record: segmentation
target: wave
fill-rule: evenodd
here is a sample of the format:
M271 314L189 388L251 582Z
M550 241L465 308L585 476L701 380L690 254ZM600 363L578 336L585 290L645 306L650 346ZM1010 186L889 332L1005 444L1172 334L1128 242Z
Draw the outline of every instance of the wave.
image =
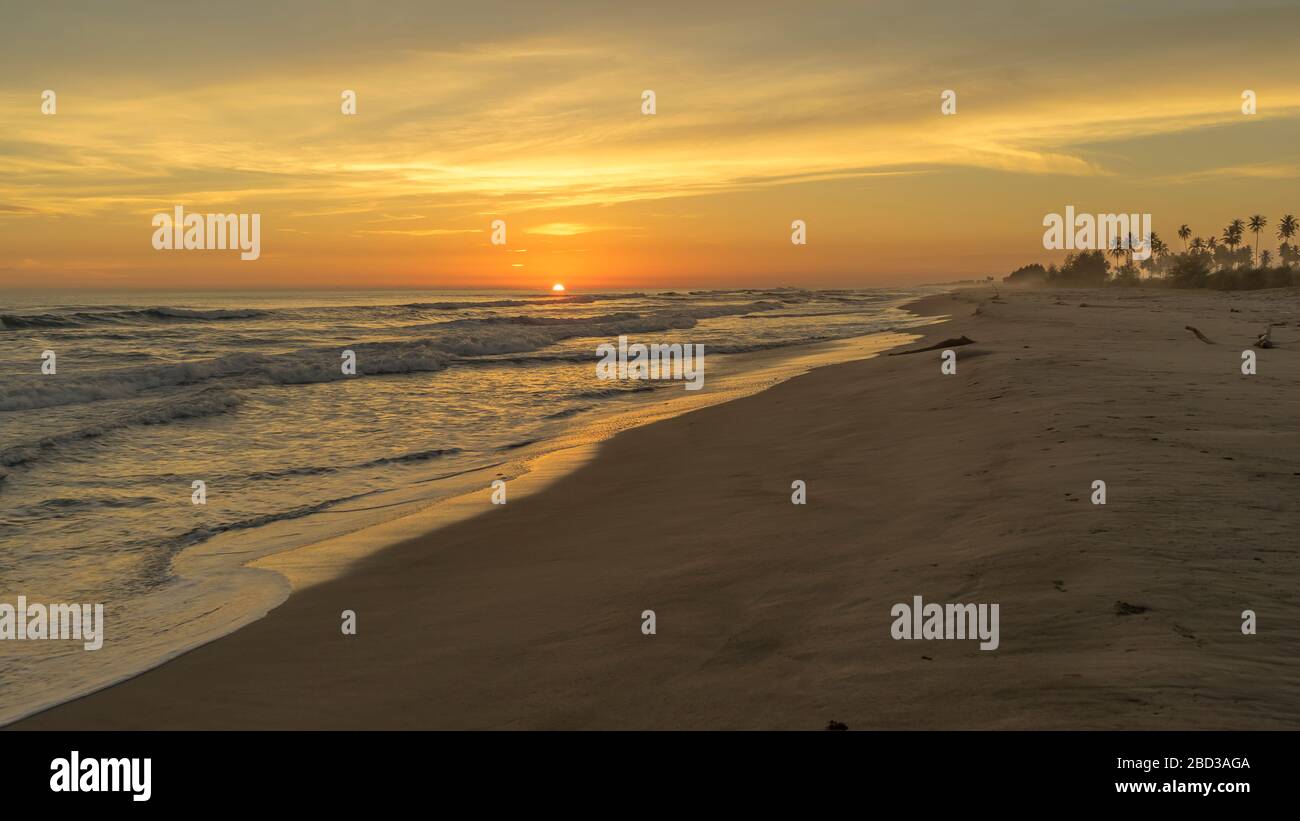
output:
M808 318L830 316L854 316L859 312L842 310L840 311L830 311L798 313L766 314L752 314L739 317L742 319L777 319Z
M140 312L144 315L159 319L187 319L210 320L239 319L256 318L269 315L271 312L255 309L213 309L209 310L174 308L147 308Z
M340 354L347 347L358 355L358 375L436 371L446 366L454 356L423 340L409 342L361 344L303 350L289 354L230 353L211 359L183 363L157 364L107 370L76 377L33 376L12 380L12 384L0 385L0 411L24 410L132 397L153 389L191 385L219 379L236 380L234 387L246 387L257 384L305 384L347 378L342 372Z
M70 516L87 511L107 509L127 509L144 507L159 503L160 499L150 496L139 496L135 497L60 497L45 499L37 503L15 508L7 512L8 519L36 519L40 520Z
M390 457L382 457L362 463L356 467L362 468L380 466L392 464L404 464L427 461L449 455L459 454L463 451L459 448L448 448L444 449L433 449L408 453Z
M500 451L506 451L519 449L540 442L541 438L532 438L504 445L497 448Z
M555 420L567 418L592 409L592 405L581 405L544 415L542 418L546 420Z
M607 388L581 392L574 394L572 398L577 399L599 399L610 398L622 395L652 391L656 389L655 385L644 384L623 388Z
M0 314L0 329L76 328L97 324L132 322L142 320L163 322L188 321L209 321L256 318L266 316L271 312L255 309L193 309L166 307L152 307L135 309L88 311L77 311L66 313L19 314Z
M281 315L316 314L349 314L359 316L396 310L424 310L447 311L523 307L546 305L584 304L611 299L644 297L644 294L586 294L557 297L541 296L532 298L466 301L419 302L399 305L349 306L334 306L276 311L250 308L200 309L169 307L75 310L60 312L24 314L0 313L0 330L47 329L69 329L113 324L206 322L265 318Z
M25 314L9 313L0 314L0 330L81 328L107 324L154 323L210 322L226 320L239 320L310 314L342 314L363 317L370 314L409 310L453 311L461 310L586 304L610 300L647 298L647 293L620 293L573 294L560 296L551 295L487 300L417 302L396 305L351 305L271 310L252 308L203 309L175 307L126 307L69 309L58 312Z
M255 529L279 521L300 518L324 511L340 503L363 497L371 494L367 492L266 514L222 524L200 526L176 537L172 545L173 549L188 547L205 541L221 533L236 530Z
M440 332L435 336L409 340L363 343L341 343L336 346L310 348L284 354L232 353L206 360L111 369L82 376L35 375L13 379L0 386L0 411L25 410L132 397L152 389L197 384L213 380L237 380L236 388L262 384L296 385L380 375L440 371L466 358L535 351L569 338L609 338L620 335L692 328L702 319L780 308L777 302L752 302L741 305L700 307L644 314L629 312L574 318L519 316L456 320L417 327L421 330ZM356 353L356 374L344 374L340 365L344 349Z
M173 421L214 415L227 412L240 404L239 397L228 391L217 389L204 389L196 394L121 412L94 424L58 432L35 441L0 448L0 466L13 467L33 462L49 451L70 443L100 437L109 432L135 425L149 425L166 424Z
M379 492L371 490L304 505L294 508L276 511L248 518L220 524L200 526L184 533L175 538L171 545L173 549L181 549L207 540L219 534L233 530L255 529L275 522L308 516L326 511L340 504L367 497ZM374 465L422 461L461 452L457 447L413 452L394 457L384 457L354 466L363 467Z
M396 464L407 464L427 461L449 455L461 454L462 449L453 447L418 451L393 456L383 457L351 465L331 466L305 466L258 472L232 478L256 481L271 480L300 476L307 476L331 474L351 469L374 467Z

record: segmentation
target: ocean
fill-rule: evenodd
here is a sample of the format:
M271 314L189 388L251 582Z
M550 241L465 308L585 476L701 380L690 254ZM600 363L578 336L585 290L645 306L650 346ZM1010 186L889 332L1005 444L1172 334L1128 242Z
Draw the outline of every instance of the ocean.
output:
M564 294L525 292L114 293L18 292L0 296L0 602L103 603L106 623L104 648L89 652L73 641L0 641L0 724L121 679L258 618L288 594L282 576L244 568L247 561L384 521L511 477L580 426L609 433L642 411L668 412L689 394L681 381L599 380L597 346L625 335L632 343L703 344L706 355L704 393L720 398L753 390L828 361L856 356L844 341L917 327L925 321L898 308L919 293L914 290L744 289ZM356 374L343 373L343 351L355 353ZM205 504L194 504L195 482L203 482ZM41 371L53 352L53 374Z

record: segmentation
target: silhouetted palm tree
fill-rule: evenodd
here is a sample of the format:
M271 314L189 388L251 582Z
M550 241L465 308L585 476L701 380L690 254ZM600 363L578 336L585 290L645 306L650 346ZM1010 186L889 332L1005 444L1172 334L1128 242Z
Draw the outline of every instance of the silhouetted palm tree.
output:
M1205 241L1197 235L1192 242L1190 247L1193 252L1199 253L1205 249Z
M1178 230L1178 235L1184 242L1184 247L1185 253L1188 249L1187 240L1192 235L1192 231L1187 224L1182 224Z
M1266 268L1270 266L1272 259L1272 255L1269 250L1265 249L1260 254L1259 258L1260 266Z
M1112 243L1109 254L1116 259L1116 271L1120 268L1118 260L1125 257L1127 252L1121 239L1117 235L1112 241Z
M1240 239L1241 235L1244 230L1244 221L1237 219L1231 222L1223 231L1220 237L1224 244L1228 246L1230 250L1235 250L1235 246L1240 243Z
M1126 261L1126 266L1131 266L1133 261L1133 253L1139 242L1132 232L1128 232L1124 239L1124 248L1127 254Z
M1256 244L1254 258L1258 260L1259 244L1259 234L1267 224L1267 220L1265 216L1257 214L1250 217L1249 227L1256 237Z
M1300 230L1300 223L1293 214L1286 214L1280 220L1277 227L1277 236L1281 241L1278 249L1279 253L1279 263L1288 267L1297 256L1295 247L1290 241Z
M1294 215L1287 214L1282 217L1279 223L1277 233L1278 238L1288 242L1300 229L1300 225Z
M1234 219L1224 230L1222 236L1223 243L1228 247L1229 254L1226 260L1224 260L1224 266L1230 268L1235 267L1235 261L1232 260L1232 254L1234 254L1237 246L1241 241L1242 232L1244 231L1244 221L1240 219Z

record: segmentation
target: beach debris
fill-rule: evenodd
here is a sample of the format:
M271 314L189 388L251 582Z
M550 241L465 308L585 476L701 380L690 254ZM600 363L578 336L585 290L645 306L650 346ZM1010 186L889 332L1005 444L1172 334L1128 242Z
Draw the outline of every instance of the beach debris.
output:
M1216 344L1204 335L1200 330L1195 327L1190 325L1186 325L1185 329L1192 332L1199 340L1207 344Z
M910 350L889 353L890 356L902 355L942 349L971 344L975 344L975 342L964 335L960 337L947 339L933 345L927 347Z
M845 724L834 720L830 720L825 728L826 731L847 731L849 727Z
M1274 346L1271 340L1271 324L1265 328L1265 330L1259 336L1253 346L1258 348L1265 349L1273 348Z
M1123 601L1117 600L1114 607L1114 612L1120 616L1139 614L1146 612L1151 609L1141 605L1131 604Z

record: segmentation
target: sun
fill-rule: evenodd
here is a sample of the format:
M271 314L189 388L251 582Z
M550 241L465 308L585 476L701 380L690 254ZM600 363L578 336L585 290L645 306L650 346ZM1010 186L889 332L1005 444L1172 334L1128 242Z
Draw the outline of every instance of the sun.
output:
M556 282L551 289L554 292L563 292L566 290L564 284Z

